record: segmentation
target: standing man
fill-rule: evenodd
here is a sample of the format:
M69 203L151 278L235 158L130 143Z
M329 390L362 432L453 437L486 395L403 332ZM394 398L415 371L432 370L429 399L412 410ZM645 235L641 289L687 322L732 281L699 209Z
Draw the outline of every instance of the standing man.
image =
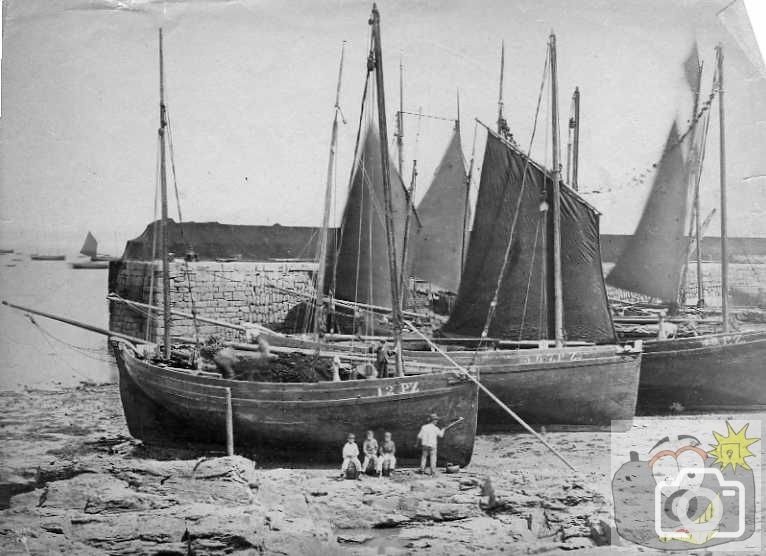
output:
M428 461L430 470L432 475L436 474L437 451L438 439L444 436L444 429L439 429L438 424L439 418L437 414L433 413L429 417L429 422L421 427L417 437L421 447L421 455L420 472L425 473L426 462Z
M377 371L377 378L388 378L388 349L387 342L385 339L380 341L380 345L376 350L376 356L375 367Z

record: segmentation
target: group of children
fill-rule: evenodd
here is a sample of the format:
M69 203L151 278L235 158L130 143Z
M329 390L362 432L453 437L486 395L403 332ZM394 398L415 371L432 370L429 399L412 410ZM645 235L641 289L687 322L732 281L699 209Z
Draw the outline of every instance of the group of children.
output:
M372 430L368 430L362 448L365 460L361 464L359 460L360 452L353 433L348 434L347 440L342 451L343 462L341 468L341 477L346 477L349 467L353 465L358 474L366 472L371 464L378 475L382 475L384 468L389 474L396 468L396 446L390 432L385 432L383 442L379 445ZM421 459L420 472L424 474L427 463L433 475L436 471L437 449L438 439L443 437L445 430L438 427L438 415L430 414L428 423L422 426L417 436L421 449Z
M396 467L396 447L390 432L385 432L383 441L380 447L377 441L372 430L368 430L366 434L366 438L363 444L364 462L360 464L359 459L360 452L353 433L349 434L342 451L343 461L341 468L341 476L345 477L349 466L353 464L358 473L364 473L369 467L371 463L374 467L375 471L378 475L382 475L384 467L391 473Z

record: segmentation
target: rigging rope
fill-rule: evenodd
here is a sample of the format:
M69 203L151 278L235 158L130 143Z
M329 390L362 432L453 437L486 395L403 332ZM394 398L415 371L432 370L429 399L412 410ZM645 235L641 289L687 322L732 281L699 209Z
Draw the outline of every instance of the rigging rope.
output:
M152 270L150 274L149 303L154 304L154 290L155 282L154 261L156 260L157 238L157 228L159 223L158 214L158 200L160 192L160 169L161 163L160 161L161 141L158 134L157 142L155 180L154 208L153 217L152 248ZM149 342L151 333L152 328L151 323L154 316L150 310L146 320L145 339Z
M531 152L536 133L542 99L549 68L549 51L547 48L544 65L544 69L539 91L534 121L522 176L522 181L513 216L503 259L496 283L493 295L477 349L474 351L471 366L474 365L479 349L488 336L489 330L494 317L501 287L503 281L510 257L510 253L513 242L516 227L527 180L527 172L529 168Z

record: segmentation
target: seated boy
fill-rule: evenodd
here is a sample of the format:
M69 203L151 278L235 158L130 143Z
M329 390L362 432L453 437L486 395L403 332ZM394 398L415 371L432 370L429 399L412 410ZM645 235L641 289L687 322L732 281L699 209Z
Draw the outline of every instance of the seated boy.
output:
M396 464L396 459L395 455L396 451L396 446L392 439L392 436L390 432L384 432L384 440L380 447L380 456L378 459L378 474L383 474L384 467L387 469L387 474L395 470Z
M371 462L373 465L373 469L377 470L378 466L378 445L377 441L374 437L374 433L372 430L368 430L366 434L366 438L363 444L364 460L361 468L362 472L367 472L368 466Z
M341 477L345 477L348 467L353 464L355 466L356 474L361 473L362 467L358 458L359 454L359 450L355 440L355 434L348 434L347 441L344 445L342 450L343 462L341 468Z

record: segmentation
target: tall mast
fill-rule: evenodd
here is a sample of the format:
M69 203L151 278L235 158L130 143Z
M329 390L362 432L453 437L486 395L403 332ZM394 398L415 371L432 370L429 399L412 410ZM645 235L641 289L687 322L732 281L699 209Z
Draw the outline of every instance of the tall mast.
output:
M553 241L554 298L554 311L555 343L556 347L562 347L564 339L563 326L562 272L561 265L560 193L559 131L558 120L558 105L556 47L556 37L552 31L549 42L551 77L551 102L552 124L552 183Z
M580 94L579 87L576 87L573 95L574 111L574 121L572 157L572 162L571 187L576 191L578 191L579 146L580 124Z
M727 233L727 213L725 135L724 88L723 61L724 57L722 45L716 46L718 78L719 110L720 168L720 197L721 247L721 278L722 300L722 323L724 332L728 332L728 256Z
M397 113L397 130L396 135L398 151L398 168L400 176L404 176L403 169L403 162L404 158L403 147L404 127L403 123L404 119L403 90L403 66L402 59L400 56L399 73L399 110Z
M474 166L476 143L476 139L477 123L474 126L474 133L472 145L471 157L465 185L465 200L463 220L463 232L461 248L461 271L459 275L462 279L463 270L465 266L465 259L468 236L468 231L470 215L470 194L471 190L472 174Z
M504 104L503 101L503 92L504 70L504 41L501 41L501 52L500 75L499 85L498 106L497 132L503 137L506 125L503 113Z
M322 303L324 296L324 291L328 237L329 220L331 209L332 190L338 131L338 123L340 112L340 107L339 103L343 68L345 40L342 44L334 108L334 113L331 136L326 182L322 228L319 244L317 286L314 315L314 337L317 343L317 350L319 350L319 339L321 324L323 318Z
M170 334L171 322L170 279L168 253L167 221L168 215L165 135L167 126L166 115L166 109L164 97L164 70L163 37L162 27L159 31L159 76L160 98L160 126L158 130L160 145L160 173L161 195L160 255L162 259L163 293L163 341L164 357L169 360L171 355Z
M403 364L401 354L401 330L402 326L401 311L401 299L399 295L399 274L397 270L395 235L393 216L393 204L390 177L386 116L381 37L380 30L380 14L374 2L371 17L373 50L375 67L382 170L383 183L385 202L385 219L387 247L389 263L394 344L397 376L403 376Z
M696 266L698 299L697 306L701 308L705 306L702 269L702 247L701 243L703 235L701 218L700 181L701 175L699 146L696 140L697 135L695 130L694 138L696 139L692 142L693 156L692 160L693 166L693 171L692 176L695 181L694 186L695 240L696 244ZM702 73L702 65L700 65L698 71L697 88L694 94L694 99L692 120L696 129L697 121L697 115L699 107L699 101Z

